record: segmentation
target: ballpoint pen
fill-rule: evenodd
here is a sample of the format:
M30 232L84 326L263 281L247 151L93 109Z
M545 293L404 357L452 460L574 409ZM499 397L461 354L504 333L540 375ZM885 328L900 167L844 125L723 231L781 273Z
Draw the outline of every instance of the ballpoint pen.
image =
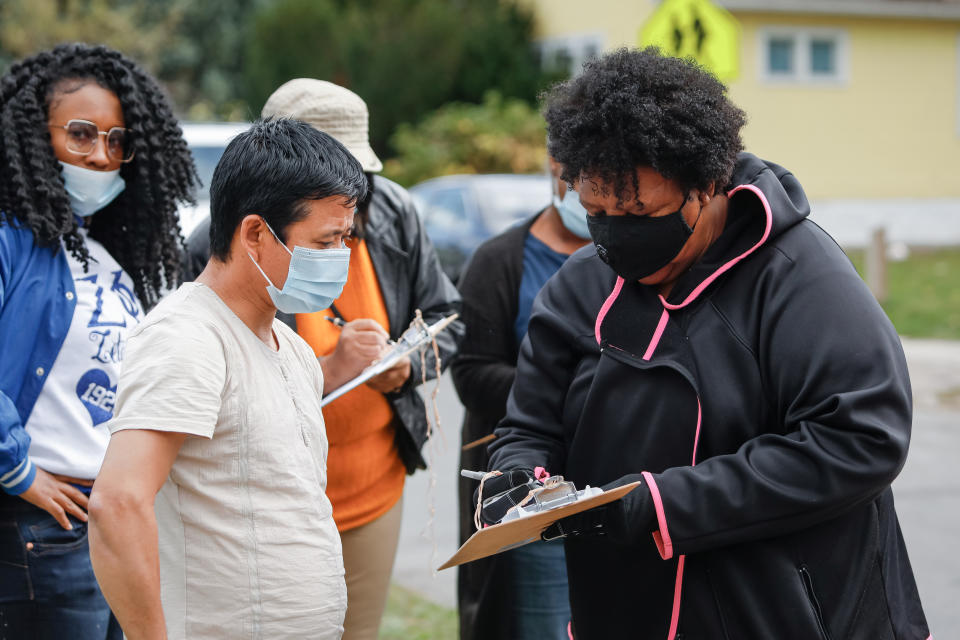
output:
M333 316L324 316L324 318L339 328L343 328L347 324L346 321L339 317ZM397 344L391 339L387 339L386 344L390 346Z
M332 316L324 316L326 320L327 320L336 326L342 328L347 323L343 319L338 317Z

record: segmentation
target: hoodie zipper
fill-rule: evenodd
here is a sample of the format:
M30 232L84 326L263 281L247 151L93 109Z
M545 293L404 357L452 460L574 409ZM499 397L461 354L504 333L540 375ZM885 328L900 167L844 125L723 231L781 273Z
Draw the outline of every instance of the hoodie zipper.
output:
M824 621L821 607L815 593L811 575L806 565L801 565L798 569L806 594L812 609L819 628L821 637L825 640L831 640Z

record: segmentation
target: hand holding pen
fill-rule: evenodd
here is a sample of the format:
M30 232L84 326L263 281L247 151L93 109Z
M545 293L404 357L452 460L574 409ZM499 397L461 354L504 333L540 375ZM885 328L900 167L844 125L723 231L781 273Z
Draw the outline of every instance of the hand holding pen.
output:
M327 358L325 373L328 378L328 390L353 378L381 357L389 339L387 332L374 320L366 318L346 322L340 318L324 316L330 322L340 329L340 335L333 352Z
M355 377L364 369L380 359L394 343L384 329L372 319L363 319L346 322L341 317L324 315L325 319L342 330L334 353L331 357L338 356L333 362L335 366L347 361L347 357L352 349L362 350L355 355L348 379ZM392 368L369 380L366 385L384 394L400 390L411 375L411 364L409 358L405 358ZM376 354L371 352L376 342Z

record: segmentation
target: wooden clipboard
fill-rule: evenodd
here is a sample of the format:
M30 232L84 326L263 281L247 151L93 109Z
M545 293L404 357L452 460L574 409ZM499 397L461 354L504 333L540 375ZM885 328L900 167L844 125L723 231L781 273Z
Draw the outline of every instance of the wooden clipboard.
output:
M502 523L478 530L469 538L451 558L437 569L442 570L489 556L539 540L541 532L558 520L619 499L642 483L637 481L576 502L530 516Z

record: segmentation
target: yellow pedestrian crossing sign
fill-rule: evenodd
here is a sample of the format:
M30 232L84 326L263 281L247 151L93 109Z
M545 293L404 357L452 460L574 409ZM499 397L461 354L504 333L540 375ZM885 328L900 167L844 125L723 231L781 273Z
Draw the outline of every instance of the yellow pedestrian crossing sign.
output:
M724 82L735 79L739 72L739 50L740 30L738 22L729 12L708 0L664 0L640 31L640 45L645 46L656 46L665 54L678 57L692 57Z

